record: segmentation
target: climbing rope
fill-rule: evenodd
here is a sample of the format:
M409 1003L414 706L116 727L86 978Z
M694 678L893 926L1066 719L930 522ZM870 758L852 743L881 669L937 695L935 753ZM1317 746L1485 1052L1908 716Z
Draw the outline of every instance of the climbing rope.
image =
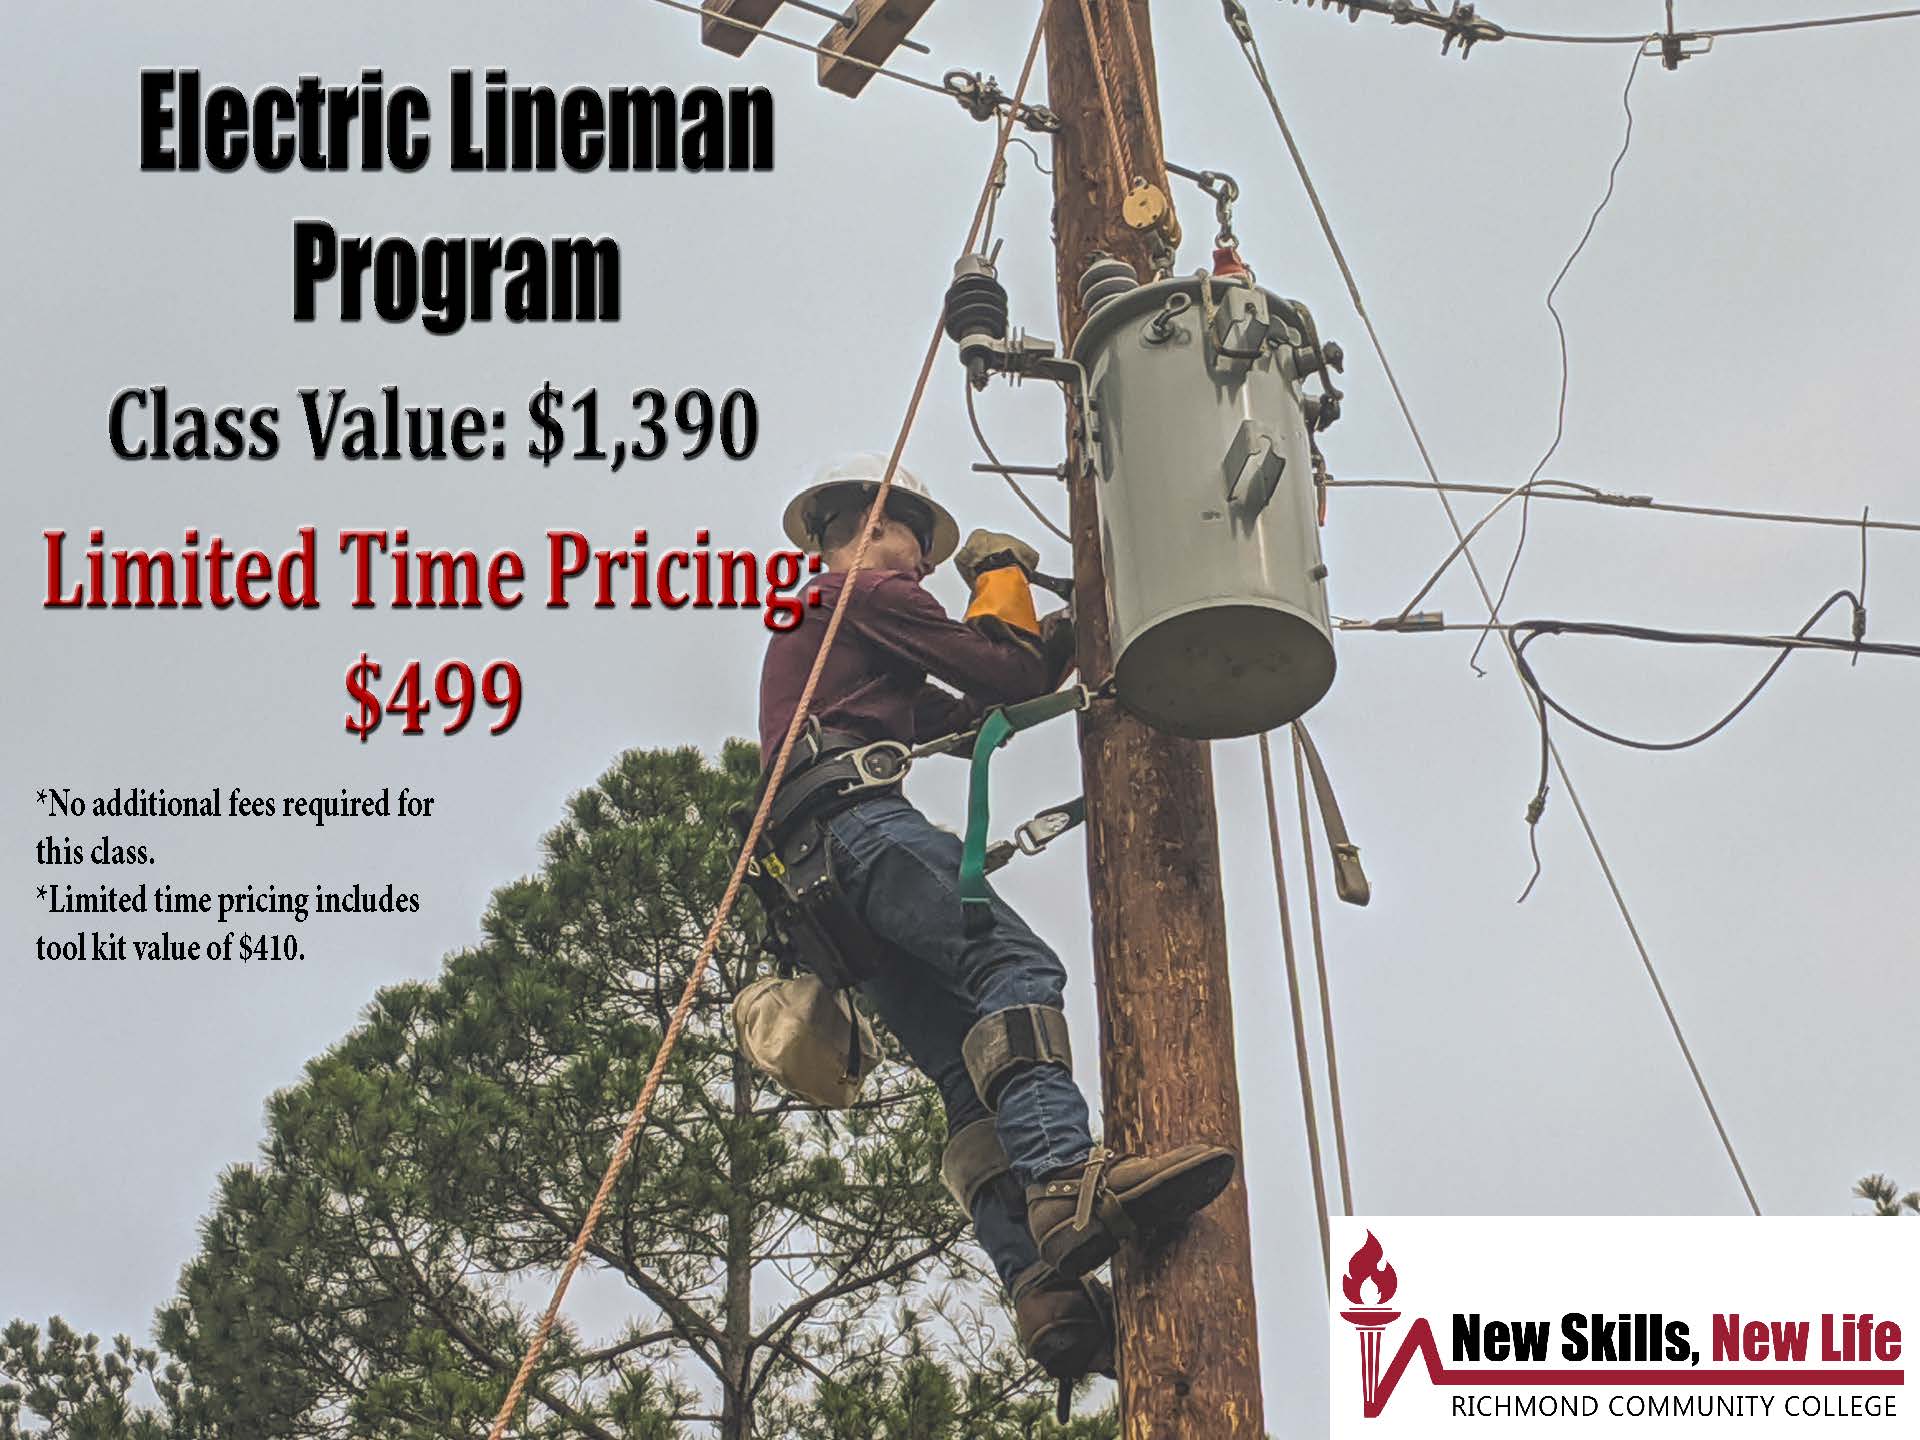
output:
M1109 156L1114 172L1117 196L1124 199L1130 188L1126 149L1122 139L1101 53L1096 25L1089 0L1079 0L1079 7L1088 39L1089 53L1107 134Z
M1121 16L1132 67L1134 82L1138 91L1142 117L1146 128L1150 154L1156 157L1164 157L1164 149L1156 115L1157 108L1147 90L1147 71L1129 0L1111 0L1117 7ZM1163 185L1163 191L1171 188Z
M1305 1034L1295 947L1285 877L1270 744L1265 731L1257 737L1267 808L1268 831L1281 926L1284 957L1312 1180L1324 1269L1330 1277L1330 1227L1317 1115Z
M501 1440L547 1344L569 1287L631 1154L742 886L748 864L762 834L773 799L778 792L854 590L852 580L864 566L873 531L883 513L909 435L913 427L943 338L943 325L936 321L899 431L807 680L721 899L634 1106L562 1268L551 1299L490 1430L488 1440ZM1009 111L1000 125L996 147L961 252L970 252L981 229L993 184L1034 68L1052 0L1041 0L1040 12Z
M1101 18L1095 19L1094 0L1078 0L1106 130L1109 156L1115 175L1120 212L1128 228L1147 233L1156 274L1170 272L1181 231L1171 199L1153 96L1148 86L1147 71L1129 0L1098 0ZM1119 6L1130 59L1131 87L1146 137L1130 149L1121 130L1136 131L1131 112L1115 106L1110 70L1116 81L1123 66L1107 15L1109 5ZM1142 152L1151 163L1151 169L1129 163Z
M1304 761L1309 741L1303 725L1297 721L1290 726L1303 853L1322 1027L1327 1063L1331 1109L1344 1215L1353 1215L1352 1190L1327 969L1308 802L1308 782Z

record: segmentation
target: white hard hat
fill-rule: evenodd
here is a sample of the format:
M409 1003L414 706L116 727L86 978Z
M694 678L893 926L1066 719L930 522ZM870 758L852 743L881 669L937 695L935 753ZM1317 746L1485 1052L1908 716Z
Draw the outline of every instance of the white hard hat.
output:
M867 508L886 473L888 455L874 452L859 452L836 457L815 470L809 484L790 502L783 516L783 529L792 542L814 554L820 550L820 535L831 518L853 507ZM957 522L929 493L925 485L903 465L897 466L888 499L888 513L910 525L920 535L928 565L937 565L949 558L958 547L960 537Z

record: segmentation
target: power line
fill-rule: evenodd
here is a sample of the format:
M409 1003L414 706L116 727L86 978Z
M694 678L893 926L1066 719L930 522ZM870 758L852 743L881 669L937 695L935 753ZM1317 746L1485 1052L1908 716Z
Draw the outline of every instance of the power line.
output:
M1832 594L1792 636L1763 636L1708 632L1683 632L1612 623L1541 620L1516 621L1507 630L1522 637L1515 647L1521 659L1522 678L1544 706L1584 731L1616 745L1648 751L1669 752L1689 748L1715 736L1748 707L1788 658L1801 650L1827 650L1854 655L1867 654L1920 658L1920 645L1864 641L1865 606L1853 591L1843 589ZM1616 734L1580 718L1547 693L1524 656L1527 648L1543 636L1566 634L1613 637L1652 643L1778 649L1779 654L1753 687L1721 718L1702 731L1679 741L1650 741ZM1843 639L1812 636L1808 633L1833 607L1844 600L1851 603L1853 612L1852 638ZM1547 774L1543 763L1541 785L1544 790Z
M1495 604L1410 408L1389 361L1287 121L1259 51L1257 40L1241 0L1223 0L1224 12L1270 108L1354 305L1449 521L1459 541L1491 619L1495 618ZM1552 764L1558 772L1669 1023L1694 1082L1753 1213L1761 1214L1760 1205L1667 995L1608 860L1563 761L1549 735L1547 747ZM1518 676L1520 663L1511 635L1503 634L1503 642ZM1537 715L1541 702L1524 690Z
M775 42L856 67L924 90L954 98L954 92L945 85L851 55L774 31L764 25L756 24L703 8L686 0L653 0L656 4L767 38Z
M986 438L976 412L973 388L970 377L963 377L966 410L975 438L994 470L998 472L1021 502L1047 530L1071 547L1072 537L1047 516L1031 498L1006 467L1002 465Z
M1585 228L1548 290L1544 301L1557 333L1560 367L1560 379L1554 436L1523 484L1519 533L1490 618L1498 620L1497 608L1505 603L1527 542L1531 499L1534 484L1563 441L1570 376L1570 362L1565 325L1554 298L1595 231L1599 218L1614 196L1619 170L1631 147L1635 122L1629 97L1645 51L1637 49L1620 99L1625 115L1625 127L1621 145L1609 169L1604 194L1592 212ZM1477 658L1485 641L1484 633L1469 657L1469 666L1480 674Z
M1782 524L1913 533L1920 533L1920 523L1693 505L1660 501L1649 495L1605 491L1566 480L1548 478L1532 482L1532 493L1536 499L1590 503L1625 509ZM1376 488L1430 491L1432 483L1417 479L1369 478L1349 479L1329 478L1323 483L1334 488ZM1514 498L1519 492L1501 486L1447 481L1440 487L1444 492L1492 495ZM1541 487L1569 487L1574 494Z
M1860 24L1920 17L1920 8L1906 9L1730 27L1691 30L1680 32L1685 37L1713 38L1774 33ZM1511 30L1502 27L1502 38L1539 42L1569 44L1629 44L1644 45L1650 37L1646 34L1576 35Z
M1550 749L1548 709L1584 731L1615 745L1653 752L1671 752L1693 747L1719 734L1751 704L1793 654L1804 649L1850 654L1856 664L1861 653L1920 659L1920 645L1866 641L1865 558L1863 550L1861 591L1841 590L1831 595L1793 635L1749 635L1720 632L1676 631L1611 622L1529 620L1503 624L1449 624L1439 615L1395 616L1372 622L1339 620L1339 628L1418 633L1458 630L1501 633L1512 644L1520 678L1534 699L1541 735L1541 762L1536 790L1526 809L1530 840L1547 801ZM1779 652L1761 676L1725 714L1703 730L1677 741L1653 741L1620 735L1579 717L1547 692L1525 655L1528 648L1543 636L1568 634L1619 638L1665 644L1773 649ZM1851 636L1846 639L1812 636L1810 630L1842 599L1852 604ZM1523 902L1539 877L1537 845L1535 870L1520 898Z
M855 13L851 6L843 10L835 10L812 0L786 0L798 9L835 22L835 28L851 28L856 22ZM897 43L901 47L923 55L931 55L931 50L923 44L908 37L902 37Z
M1672 7L1668 5L1668 26L1666 32L1599 35L1511 30L1479 14L1471 0L1452 0L1451 9L1442 12L1429 0L1423 5L1410 0L1305 0L1310 9L1319 4L1356 22L1361 12L1382 15L1397 25L1414 25L1442 32L1442 55L1458 42L1463 60L1476 44L1506 39L1576 45L1606 45L1633 44L1644 48L1660 42L1663 59L1670 69L1694 53L1679 48L1681 42L1832 27L1920 17L1920 9L1906 9L1676 32L1673 26Z

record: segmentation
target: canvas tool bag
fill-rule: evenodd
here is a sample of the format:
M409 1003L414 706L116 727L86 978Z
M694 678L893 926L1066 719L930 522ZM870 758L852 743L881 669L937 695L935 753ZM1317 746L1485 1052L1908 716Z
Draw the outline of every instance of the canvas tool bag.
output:
M755 1067L801 1098L828 1108L846 1109L855 1102L865 1079L881 1058L874 1032L844 991L836 991L810 972L788 977L770 976L757 981L739 993L732 1010L740 1049Z

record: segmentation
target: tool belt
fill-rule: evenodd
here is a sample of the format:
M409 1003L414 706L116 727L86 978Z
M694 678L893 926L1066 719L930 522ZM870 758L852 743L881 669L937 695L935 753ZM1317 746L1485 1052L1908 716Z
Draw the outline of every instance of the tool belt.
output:
M855 804L882 794L897 794L911 762L908 746L896 741L869 742L848 733L823 729L812 723L796 743L789 769L769 811L768 820L745 875L768 919L768 947L783 970L807 969L834 990L848 988L880 972L885 948L867 929L844 892L834 864L826 820ZM744 806L733 817L744 834L753 810Z

